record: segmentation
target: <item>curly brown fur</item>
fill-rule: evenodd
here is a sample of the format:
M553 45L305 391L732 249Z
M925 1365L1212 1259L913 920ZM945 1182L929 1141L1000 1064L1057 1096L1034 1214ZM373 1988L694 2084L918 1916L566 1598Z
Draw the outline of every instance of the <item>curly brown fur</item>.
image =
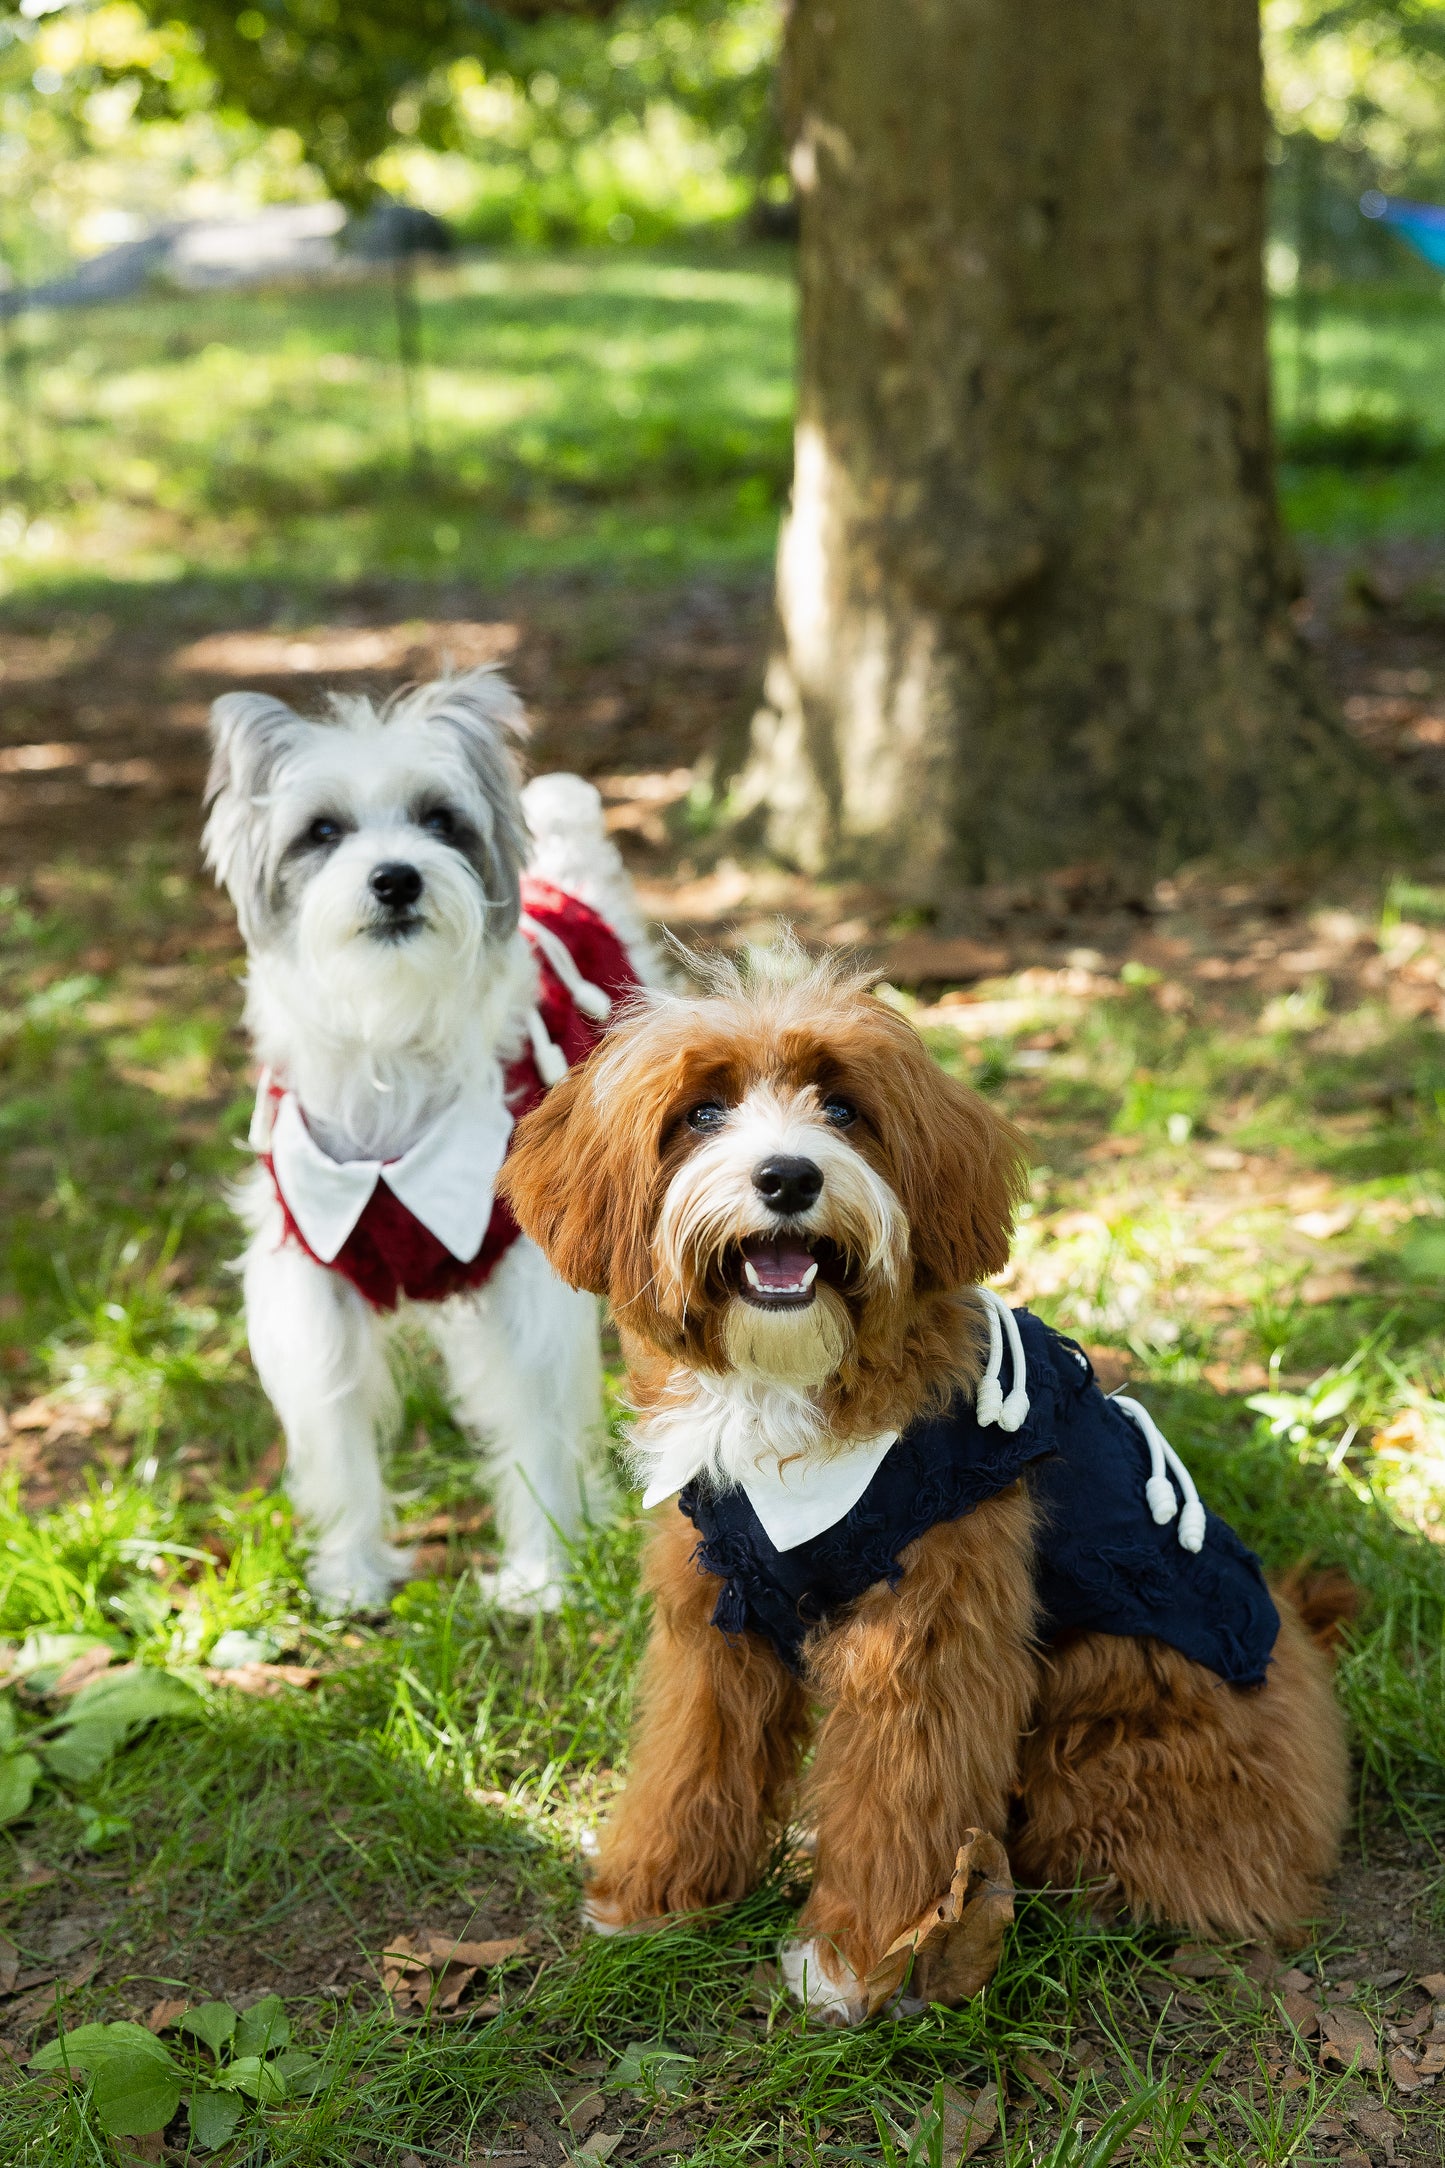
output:
M629 1783L605 1836L589 1899L595 1923L612 1929L724 1902L744 1891L790 1802L813 1699L822 1711L804 1806L819 1832L815 1885L801 1924L816 1963L849 2008L848 1989L942 1888L965 1828L1008 1832L1019 1870L1061 1888L1100 1879L1131 1909L1199 1933L1238 1935L1292 1930L1333 1862L1345 1813L1347 1756L1326 1662L1282 1589L1280 1640L1263 1685L1240 1690L1158 1642L1088 1635L1041 1653L1034 1638L1034 1551L1027 1491L1017 1486L908 1547L897 1587L876 1586L807 1643L805 1691L762 1640L724 1637L710 1622L720 1583L694 1564L694 1533L675 1506L662 1508L647 1567L656 1607ZM730 988L698 1003L668 1001L632 1017L521 1126L503 1181L519 1219L565 1277L610 1297L621 1325L635 1403L651 1423L669 1406L700 1407L728 1381L727 1307L741 1298L730 1229L746 1224L746 1162L721 1160L714 1217L693 1115L709 1102L745 1123L758 1108L808 1141L863 1203L830 1202L830 1171L807 1237L822 1229L846 1260L830 1291L846 1308L850 1340L832 1375L810 1386L818 1452L904 1424L980 1374L978 1283L1004 1266L1023 1169L1019 1136L981 1101L942 1074L907 1021L856 985L825 975L792 987ZM1339 1590L1301 1591L1306 1617L1323 1631L1342 1615ZM829 1096L843 1093L856 1111L843 1149L824 1137Z

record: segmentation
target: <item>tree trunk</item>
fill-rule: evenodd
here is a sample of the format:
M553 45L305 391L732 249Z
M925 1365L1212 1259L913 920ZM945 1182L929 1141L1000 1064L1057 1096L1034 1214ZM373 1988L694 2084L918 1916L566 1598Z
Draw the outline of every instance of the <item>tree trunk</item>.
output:
M904 896L936 900L952 886L1096 859L1152 875L1200 853L1253 851L1289 857L1340 846L1380 821L1386 790L1316 694L1289 615L1290 577L1273 495L1262 273L1264 130L1256 0L792 0L784 66L793 169L801 200L801 379L793 496L777 562L780 640L733 803L776 852L810 870L859 875Z

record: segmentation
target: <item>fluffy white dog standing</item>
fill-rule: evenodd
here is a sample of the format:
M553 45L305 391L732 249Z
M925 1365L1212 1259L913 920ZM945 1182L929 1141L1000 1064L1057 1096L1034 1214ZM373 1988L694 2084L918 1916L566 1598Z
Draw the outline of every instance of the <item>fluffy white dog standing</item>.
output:
M401 1301L423 1318L446 1361L458 1418L486 1453L502 1550L495 1594L517 1608L555 1601L563 1546L597 1493L601 1405L596 1303L567 1287L491 1192L516 1117L588 1049L611 1005L650 972L646 938L621 860L605 835L597 792L575 776L543 776L522 791L513 746L525 730L517 695L496 671L478 671L421 687L382 705L337 695L316 721L261 693L230 694L214 703L205 856L234 901L248 950L246 1018L263 1071L251 1141L259 1159L238 1200L252 1237L242 1266L253 1361L286 1433L290 1493L313 1541L309 1580L318 1599L333 1610L381 1604L408 1564L390 1544L378 1450L399 1417L385 1346L387 1320Z

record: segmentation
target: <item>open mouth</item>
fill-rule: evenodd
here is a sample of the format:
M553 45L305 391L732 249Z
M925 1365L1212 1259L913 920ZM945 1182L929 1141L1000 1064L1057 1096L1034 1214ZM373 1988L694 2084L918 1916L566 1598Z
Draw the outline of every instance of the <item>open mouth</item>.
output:
M750 1236L740 1244L737 1290L752 1305L766 1309L789 1309L806 1307L815 1300L816 1285L832 1244L812 1243L804 1235Z

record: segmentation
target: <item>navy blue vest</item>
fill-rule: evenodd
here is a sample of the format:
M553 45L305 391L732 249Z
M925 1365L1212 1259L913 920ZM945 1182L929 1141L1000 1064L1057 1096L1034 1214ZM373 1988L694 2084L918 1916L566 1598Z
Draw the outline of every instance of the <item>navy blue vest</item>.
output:
M678 1505L699 1531L698 1565L724 1581L712 1621L726 1633L762 1634L791 1669L800 1672L802 1643L814 1626L839 1614L874 1584L902 1578L901 1551L930 1528L962 1517L1024 1476L1039 1510L1035 1581L1047 1640L1085 1631L1158 1638L1238 1686L1257 1684L1265 1675L1280 1623L1257 1559L1227 1524L1209 1513L1203 1549L1193 1554L1178 1544L1178 1520L1156 1525L1144 1498L1150 1467L1147 1443L1135 1423L1100 1391L1083 1350L1024 1311L1018 1311L1031 1405L1026 1423L1015 1433L978 1425L970 1396L959 1394L943 1414L914 1422L888 1451L859 1500L834 1527L784 1553L774 1547L743 1490L715 1493L696 1480L682 1490Z

